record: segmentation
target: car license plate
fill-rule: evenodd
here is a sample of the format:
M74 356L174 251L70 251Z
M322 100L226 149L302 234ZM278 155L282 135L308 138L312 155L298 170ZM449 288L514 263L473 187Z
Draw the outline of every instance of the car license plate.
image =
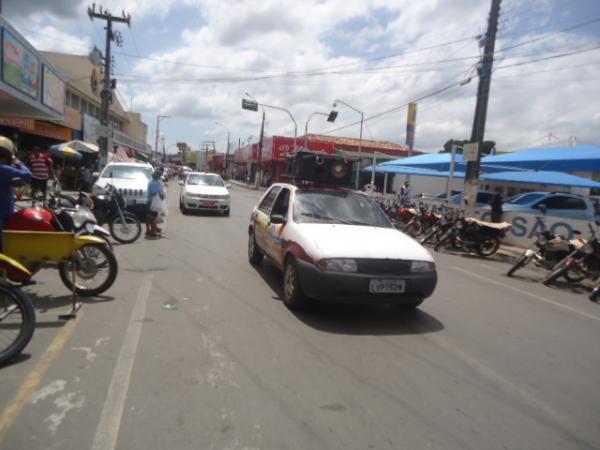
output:
M369 293L403 293L405 290L405 280L394 280L376 279L372 279L369 283Z
M214 207L216 206L216 202L212 201L204 201L203 203L202 201L202 206L205 207Z

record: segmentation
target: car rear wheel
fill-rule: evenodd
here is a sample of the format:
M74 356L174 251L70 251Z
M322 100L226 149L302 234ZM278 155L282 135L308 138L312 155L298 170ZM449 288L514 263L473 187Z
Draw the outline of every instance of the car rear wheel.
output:
M250 263L254 265L261 265L264 255L260 251L257 245L256 240L254 233L252 230L249 234L248 247L248 258Z
M283 290L284 296L283 300L286 306L292 310L300 310L305 309L308 305L309 301L302 291L300 281L297 263L293 257L288 257L285 263L283 277Z
M183 215L187 214L188 211L185 207L183 201L180 199L179 207L181 212Z

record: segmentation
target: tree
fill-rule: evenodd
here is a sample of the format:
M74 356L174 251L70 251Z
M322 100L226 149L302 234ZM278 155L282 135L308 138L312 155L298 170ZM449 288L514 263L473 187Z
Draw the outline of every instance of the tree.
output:
M444 149L438 153L451 153L452 145L455 144L461 146L465 144L471 142L467 139L463 140L449 139L444 145ZM492 150L496 145L495 141L483 141L481 147L481 151L483 155L487 155L491 154ZM457 153L462 154L462 149L457 149Z

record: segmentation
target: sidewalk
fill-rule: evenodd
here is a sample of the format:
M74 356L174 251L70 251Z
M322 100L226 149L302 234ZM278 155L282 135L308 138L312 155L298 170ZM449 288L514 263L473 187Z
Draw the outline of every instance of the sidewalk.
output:
M250 187L247 183L237 180L230 179L226 182L239 187L243 187L250 190L256 190L253 183ZM265 187L261 186L258 189L258 191L265 191L266 189Z

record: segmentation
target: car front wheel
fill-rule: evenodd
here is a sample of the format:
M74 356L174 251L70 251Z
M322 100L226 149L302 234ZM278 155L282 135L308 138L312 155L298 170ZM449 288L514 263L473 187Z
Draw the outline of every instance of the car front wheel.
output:
M254 265L261 265L264 255L260 251L257 245L255 236L253 231L249 233L248 248L248 258L250 263Z
M300 281L297 263L293 257L286 258L286 260L284 268L283 279L284 302L289 309L296 310L300 310L305 309L308 305L308 299L302 291Z

